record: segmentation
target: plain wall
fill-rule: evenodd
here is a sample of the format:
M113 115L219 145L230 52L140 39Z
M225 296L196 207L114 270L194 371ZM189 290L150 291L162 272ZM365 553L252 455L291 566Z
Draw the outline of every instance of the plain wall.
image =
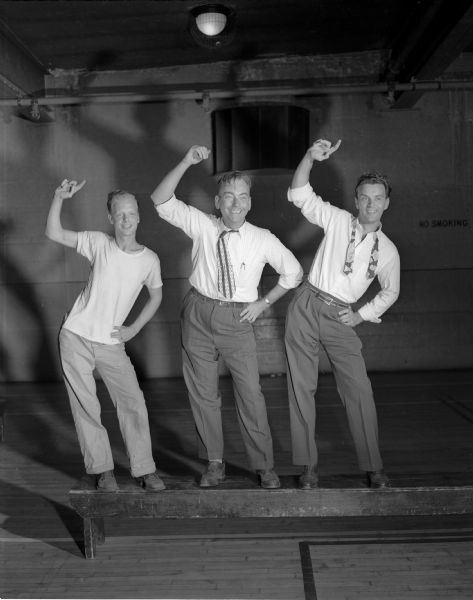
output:
M0 316L2 331L0 350L2 382L60 379L56 337L63 317L88 278L89 266L83 257L44 238L45 221L54 190L64 178L88 181L84 189L66 203L63 212L63 225L74 230L109 230L105 202L108 191L119 188L136 193L142 206L138 239L160 255L165 298L157 314L128 346L139 375L143 378L181 376L179 310L190 270L190 241L183 233L159 219L148 197L163 175L179 161L191 144L212 145L211 112L193 100L168 103L93 105L56 108L53 122L35 123L6 114L0 125L0 145L2 154L0 226L1 246ZM342 139L342 145L329 161L314 166L311 183L324 199L353 211L353 186L360 172L375 169L389 174L393 187L390 206L383 219L383 231L397 244L401 257L401 296L379 324L365 323L358 327L369 370L459 369L473 367L473 271L472 198L473 184L472 149L473 93L460 91L425 94L413 110L390 111L381 96L353 95L298 99L295 103L310 110L310 138ZM286 201L286 192L293 173L289 171L254 173L253 206L248 218L254 224L269 228L297 255L307 273L321 236L321 230L305 221L297 209ZM275 306L264 312L255 325L261 374L285 372L282 336L289 293ZM188 170L177 190L180 198L204 210L211 211L216 188L210 160ZM262 292L275 284L275 275L269 268L262 280ZM323 355L321 363L322 371L331 368ZM366 297L376 294L376 283L372 285Z

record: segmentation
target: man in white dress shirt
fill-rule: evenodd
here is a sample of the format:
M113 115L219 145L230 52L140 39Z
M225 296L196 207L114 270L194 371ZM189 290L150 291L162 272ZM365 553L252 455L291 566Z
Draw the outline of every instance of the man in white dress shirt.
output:
M386 177L377 173L367 173L360 177L355 188L355 205L358 211L357 217L322 200L312 189L309 178L314 161L324 161L340 146L340 140L333 146L328 140L317 140L305 154L294 174L288 198L302 213L308 221L322 227L325 235L316 253L306 282L297 290L288 309L285 339L288 368L288 384L292 443L294 464L303 465L304 469L299 479L299 486L304 489L318 487L317 469L318 456L315 438L316 407L314 397L317 387L319 346L324 348L331 363L338 390L347 413L349 427L355 444L359 468L367 473L369 485L374 488L389 487L389 481L384 471L378 443L378 424L372 389L361 350L362 344L353 327L365 321L381 323L380 316L398 299L400 280L400 262L397 250L381 229L381 217L390 204L390 185ZM354 312L351 307L364 293L372 282L376 276L381 288L374 298Z
M240 427L250 466L258 475L261 486L268 489L278 488L281 484L274 470L273 448L264 397L261 391L253 323L262 312L302 280L302 268L292 253L269 231L252 225L246 221L246 216L251 207L250 178L242 172L234 172L224 175L220 180L214 206L222 213L220 218L203 212L177 199L174 193L179 182L188 168L208 158L210 152L205 146L192 146L177 166L168 173L151 195L159 216L184 231L192 240L192 272L189 280L192 286L183 302L181 317L183 360L183 372L198 433L205 450L205 457L208 461L207 468L200 481L200 487L214 487L225 479L224 446L221 416L221 397L218 387L218 358L222 357L231 373ZM280 276L277 284L262 298L258 298L258 286L265 263L270 264Z

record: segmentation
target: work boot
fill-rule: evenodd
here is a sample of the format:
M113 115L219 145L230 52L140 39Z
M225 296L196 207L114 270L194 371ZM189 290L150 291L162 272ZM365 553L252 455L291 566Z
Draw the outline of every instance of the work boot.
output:
M217 461L209 461L206 472L202 476L200 482L200 487L214 487L218 485L225 480L225 463L223 462L221 463Z
M96 489L100 491L109 492L115 492L119 491L119 487L116 481L113 470L111 470L96 475Z
M381 489L390 487L390 480L384 472L384 470L375 471L367 472L368 481L370 488L375 489Z
M147 474L143 476L137 477L136 479L141 487L143 487L146 491L150 491L152 492L164 490L166 486L159 476L155 472L153 473Z
M299 476L298 481L299 488L304 489L313 489L318 487L318 478L317 469L316 465L306 465L302 474Z
M280 487L280 481L278 476L272 468L267 470L258 470L257 473L259 477L261 487L265 489L276 489Z

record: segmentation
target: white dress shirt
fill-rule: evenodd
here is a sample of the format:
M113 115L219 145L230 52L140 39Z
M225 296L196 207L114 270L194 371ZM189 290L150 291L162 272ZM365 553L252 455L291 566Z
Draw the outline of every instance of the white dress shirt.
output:
M264 266L268 262L280 276L278 282L280 286L286 289L295 288L301 282L303 274L302 267L293 254L270 231L245 222L237 232L228 236L228 246L235 279L236 291L231 301L249 303L258 299L258 287ZM192 286L203 295L214 299L225 300L224 296L217 289L217 243L220 233L226 228L221 218L203 212L179 200L173 195L169 201L155 206L159 216L171 224L181 229L193 240L192 253L192 272L189 279Z
M324 229L325 234L313 260L308 279L311 284L349 304L356 302L364 293L372 282L366 275L375 236L378 235L378 262L375 273L382 288L374 298L357 310L364 321L381 322L380 316L395 302L399 295L400 285L400 261L398 252L395 246L381 230L365 234L357 219L355 223L355 254L353 264L353 272L347 275L343 271L347 249L352 231L352 215L347 211L331 205L316 194L308 182L305 186L288 190L288 200L298 207L309 222L316 224Z

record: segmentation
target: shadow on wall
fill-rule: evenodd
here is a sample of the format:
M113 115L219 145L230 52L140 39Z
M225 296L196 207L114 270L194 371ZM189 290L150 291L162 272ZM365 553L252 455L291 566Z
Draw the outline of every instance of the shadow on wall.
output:
M141 103L126 107L126 118L135 130L131 132L110 118L103 119L103 114L123 110L117 107L103 108L84 106L67 109L73 114L66 122L71 131L71 140L84 140L84 147L96 146L110 161L113 171L106 186L130 190L140 201L141 222L137 238L160 256L164 285L163 304L155 317L129 345L129 351L140 377L180 375L173 368L180 368L179 325L179 311L182 298L188 288L188 277L191 266L190 256L191 242L180 230L169 225L158 217L149 198L150 193L165 174L180 161L189 146L195 142L209 144L210 130L210 113L203 117L202 107L188 103L183 107L178 105ZM293 251L307 273L322 235L321 229L307 222L297 209L286 201L286 188L292 174L286 174L283 186L280 180L262 171L255 174L254 201L250 217L251 222L270 229ZM30 371L36 381L60 378L56 348L51 340L52 328L33 282L4 250L2 257L2 274L9 293L34 322L39 333L34 335L35 350L28 349L33 365ZM191 167L178 187L178 194L186 201L210 212L214 209L212 200L216 190L215 179L208 174L208 164ZM317 166L315 189L325 198L335 204L340 201L338 190L340 183L333 164L328 161ZM312 110L312 127L311 140L323 136L330 109L330 99L321 98ZM92 213L76 202L67 207L71 228L105 228L108 223L87 222ZM14 379L8 352L4 341L0 351L3 380ZM35 181L51 182L51 191L60 178L45 165L42 178L35 166ZM37 146L40 151L50 139L50 133L57 124L49 129L35 129L39 140ZM58 312L65 312L70 306L59 306L76 298L65 293L53 302ZM87 157L80 157L80 143L76 159L79 172L88 163ZM3 225L3 238L13 231L15 224L6 219ZM87 267L85 259L73 256L73 250L66 249L74 263L84 261L84 274ZM145 291L141 296L132 317L146 299ZM176 130L176 144L164 141ZM90 173L89 177L100 181L100 163L96 173ZM47 210L45 205L41 221L41 237ZM55 256L57 261L63 260L60 249ZM65 288L71 289L71 282L64 281ZM60 321L52 325L59 329ZM161 360L159 369L153 368ZM28 226L21 222L23 230Z
M287 189L290 185L294 171L302 156L295 157L295 164L290 166L285 175L276 176L269 170L260 170L254 174L253 202L250 219L255 225L270 229L295 255L300 262L306 274L309 270L315 253L323 237L323 229L308 222L298 209L287 201ZM308 134L309 146L318 138L325 138L335 141L332 137L338 137L338 132L334 130L330 118L332 110L332 99L328 96L321 96L306 102L300 97L295 104L309 110L310 129ZM336 206L343 207L343 180L334 160L329 160L317 164L311 177L315 191L325 200ZM228 84L238 89L239 82L247 77L247 63L233 64ZM245 61L258 56L257 47L249 41L244 49ZM248 105L248 100L243 96L234 99L228 106ZM281 131L279 124L275 122L274 129L268 134L271 139ZM280 101L270 98L267 104L287 103L287 98L282 97ZM251 131L256 127L256 123L246 123L244 127L245 131ZM267 266L263 274L269 274L271 270ZM342 144L340 152L344 152Z
M8 218L0 221L0 234L2 238L4 251L0 254L0 277L5 293L5 306L8 304L14 312L20 315L22 320L29 323L28 327L34 327L34 343L37 348L36 352L28 353L29 364L24 366L24 371L33 377L35 381L48 381L52 379L54 366L57 362L55 351L49 337L43 308L36 294L36 288L23 271L19 264L8 255L5 242L9 234L13 233L15 225L12 220ZM4 330L0 344L0 373L3 381L14 381L17 376L17 369L11 363L12 352L6 341L7 337ZM9 334L18 337L22 335L28 335L28 330L23 330L20 322L16 332L10 331ZM12 323L3 322L2 327L8 328ZM4 312L3 319L9 317Z
M303 156L303 150L293 166L287 169L253 171L252 209L250 215L251 222L258 226L270 229L295 255L301 263L306 274L309 270L315 253L323 237L323 230L316 225L309 223L297 207L287 201L287 191L291 184L294 171ZM311 182L316 192L325 200L336 206L343 207L343 180L335 159L316 164L311 174ZM311 115L311 128L308 147L318 138L333 137L327 133L332 100L326 96L313 101L309 107ZM244 128L251 130L258 127L257 123L247 122ZM280 130L276 123L274 127L275 134ZM267 266L264 274L273 273Z
M101 114L86 107L80 108L80 119L70 119L80 138L100 148L112 161L111 187L115 189L124 189L134 194L138 199L140 208L140 222L137 239L159 255L163 281L163 302L155 316L143 329L138 336L127 344L127 349L140 379L156 376L180 376L179 313L182 298L187 290L191 261L190 256L191 242L181 231L160 219L153 206L150 195L166 173L180 161L189 147L195 143L207 143L198 132L202 127L196 125L196 131L182 129L183 134L177 141L176 146L166 143L168 126L179 127L172 121L178 117L170 113L168 104L136 103L126 117L127 125L112 127L109 120L101 122ZM184 177L177 194L190 203L203 202L202 197L209 197L208 208L212 209L213 179L209 177L205 166L197 165ZM147 291L143 290L127 321L132 321L148 298ZM115 106L111 110L121 110ZM131 109L126 107L125 112Z
M4 153L7 158L3 165L2 180L2 203L0 219L0 264L1 300L0 377L3 382L29 381L34 384L22 384L19 388L6 386L1 392L6 405L6 415L11 412L13 417L6 420L4 446L18 455L56 469L58 456L63 457L71 437L68 432L72 424L65 391L59 400L52 387L45 384L38 389L33 388L36 382L58 381L57 331L60 325L60 319L52 326L48 316L56 311L59 297L61 304L66 294L55 295L50 283L54 283L44 229L47 211L42 201L46 196L48 205L58 177L47 161L54 149L52 126L13 120L4 124ZM73 474L77 469L70 461L65 467L65 472ZM74 436L74 454L79 451ZM33 394L34 402L28 404ZM61 257L60 250L54 256Z

